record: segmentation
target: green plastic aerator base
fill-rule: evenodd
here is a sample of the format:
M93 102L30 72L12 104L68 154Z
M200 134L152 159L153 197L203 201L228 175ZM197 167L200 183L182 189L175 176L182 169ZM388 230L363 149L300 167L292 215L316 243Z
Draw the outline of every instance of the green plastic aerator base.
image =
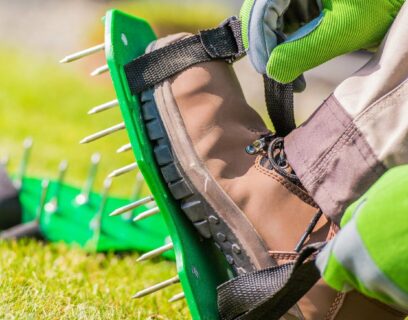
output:
M133 218L143 211L148 210L150 206L142 206L127 214L120 217L108 217L109 213L115 209L128 204L130 200L113 197L108 197L101 211L102 195L94 192L90 194L89 202L79 206L75 200L82 190L66 184L61 185L58 200L58 209L54 212L47 212L46 207L38 210L41 205L42 179L34 178L24 178L20 195L20 199L23 209L23 222L25 223L39 219L40 230L45 239L52 242L64 242L68 244L82 247L89 251L131 251L148 252L164 245L169 241L167 228L161 216L157 215L138 223L133 222ZM49 188L45 202L49 202L53 196L53 191L57 183L56 181L50 181ZM163 255L168 258L174 259L174 251L168 251Z
M140 100L131 94L124 71L124 66L134 59L144 54L146 47L157 38L149 25L146 21L115 10L107 12L105 19L105 51L110 72L120 106L121 111L138 165L153 195L168 228L175 250L178 273L193 319L218 319L216 287L233 276L232 270L227 266L224 258L213 243L200 237L191 223L184 215L180 208L180 204L174 200L161 176L153 155L153 150L148 138L146 130L142 120Z

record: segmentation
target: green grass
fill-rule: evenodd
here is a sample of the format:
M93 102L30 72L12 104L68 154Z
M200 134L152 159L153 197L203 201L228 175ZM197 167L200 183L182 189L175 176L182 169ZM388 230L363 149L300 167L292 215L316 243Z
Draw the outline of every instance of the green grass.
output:
M0 243L0 271L0 319L188 319L188 312L183 302L178 302L171 305L166 301L171 295L179 292L180 288L176 286L143 299L135 301L130 299L135 290L158 281L161 277L168 278L174 274L175 265L166 261L145 264L137 266L135 262L137 255L117 256L110 254L87 254L79 249L69 249L63 244L52 244L46 245L32 241L22 241L9 243Z
M13 173L18 166L22 152L21 143L26 136L34 137L34 146L28 169L29 176L56 177L59 160L69 159L70 165L66 181L78 186L83 183L88 168L90 155L95 151L101 151L102 160L96 189L101 189L102 180L109 171L134 161L132 155L116 155L114 150L127 142L126 133L119 133L91 145L81 146L77 142L87 135L122 121L117 109L90 117L85 114L90 107L115 98L108 76L93 80L86 75L92 67L103 63L103 59L97 60L93 58L85 62L69 66L59 66L54 57L39 57L10 48L0 48L0 157L9 154L11 161L8 169ZM78 249L69 249L61 244L43 244L32 241L14 243L0 243L0 319L150 319L189 319L188 311L184 302L170 304L166 301L173 295L181 291L180 286L175 286L135 302L131 297L136 291L176 275L174 263L159 260L136 264L137 254L122 256L95 254L88 254ZM116 179L113 186L113 193L130 196L134 178L130 176Z

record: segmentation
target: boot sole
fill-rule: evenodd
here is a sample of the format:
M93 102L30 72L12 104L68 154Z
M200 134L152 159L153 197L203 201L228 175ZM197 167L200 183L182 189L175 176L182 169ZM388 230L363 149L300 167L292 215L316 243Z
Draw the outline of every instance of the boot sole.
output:
M172 149L170 141L167 135L156 104L154 98L153 90L142 93L142 113L147 130L148 135L153 145L154 155L161 172L161 174L174 198L180 201L180 208L193 224L202 237L209 239L213 239L216 245L223 253L229 264L231 264L237 273L242 273L254 270L253 265L240 244L229 228L193 186L181 166Z
M217 194L223 209L232 208L224 211L230 211L234 221L228 221L228 212L226 217L219 214L220 210L215 208L214 201L209 201L209 196L204 192L200 191L196 186L203 185L203 173L197 180L197 171L207 171L196 161L193 169L190 161L183 155L177 155L172 145L180 147L186 152L196 154L191 143L181 143L182 138L187 139L186 134L181 138L180 128L166 128L164 118L168 119L166 124L178 122L181 116L179 112L169 111L164 101L163 90L169 89L170 85L166 83L158 86L153 90L147 91L141 94L142 114L148 136L152 144L155 158L165 181L172 195L180 204L180 208L193 224L201 236L207 239L211 239L224 255L227 261L239 275L241 274L272 266L274 264L264 244L242 212L211 178L207 178L210 188L217 189ZM234 224L234 231L229 225ZM156 103L158 98L162 103ZM196 179L190 178L195 175ZM162 117L161 113L166 113ZM184 161L180 161L182 157Z

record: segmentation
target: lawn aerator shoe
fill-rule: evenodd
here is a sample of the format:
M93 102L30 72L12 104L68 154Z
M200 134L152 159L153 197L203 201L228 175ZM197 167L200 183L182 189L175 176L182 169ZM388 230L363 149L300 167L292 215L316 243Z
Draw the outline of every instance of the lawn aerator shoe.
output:
M156 85L154 90L142 92L142 111L150 139L154 147L156 160L174 198L180 201L180 206L202 237L212 239L238 274L242 274L295 261L303 247L309 244L328 240L335 235L336 227L328 221L301 185L285 158L283 139L269 132L261 118L246 102L232 67L225 62L215 61L195 65ZM402 319L401 315L396 314L356 293L348 294L336 293L319 281L298 303L298 307L292 308L287 317L311 319ZM151 45L147 51L156 50L189 36L184 34L160 39Z
M230 64L245 54L241 37L241 26L237 19L228 19L218 28L201 32L197 35L182 34L171 36L152 42L155 38L153 31L145 21L114 10L107 13L105 20L105 53L124 122L137 163L147 182L157 205L168 226L176 256L178 275L135 294L136 299L181 281L193 319L288 319L404 319L402 314L353 292L349 294L337 293L318 280L319 274L313 262L314 254L321 244L335 235L336 227L328 221L302 186L286 160L282 138L294 128L292 87L265 80L268 110L278 134L269 132L259 115L247 104ZM272 291L276 309L268 305L259 313L257 298L267 298ZM219 293L218 307L216 291L218 286Z

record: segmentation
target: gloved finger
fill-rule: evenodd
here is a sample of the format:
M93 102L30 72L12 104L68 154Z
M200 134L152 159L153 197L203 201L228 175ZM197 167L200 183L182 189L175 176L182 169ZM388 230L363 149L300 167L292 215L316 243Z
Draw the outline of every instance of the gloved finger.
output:
M290 0L246 0L241 8L240 17L242 24L242 39L252 64L257 71L262 74L266 73L265 68L272 50L281 42L284 37L281 31L282 27L282 21L283 15L286 11L290 3Z
M323 0L324 8L320 16L304 26L293 34L282 44L276 47L270 55L266 69L268 76L282 83L288 83L297 78L300 74L342 54L365 48L373 47L381 41L390 26L399 7L387 0L374 3L363 1L349 0L335 1Z

